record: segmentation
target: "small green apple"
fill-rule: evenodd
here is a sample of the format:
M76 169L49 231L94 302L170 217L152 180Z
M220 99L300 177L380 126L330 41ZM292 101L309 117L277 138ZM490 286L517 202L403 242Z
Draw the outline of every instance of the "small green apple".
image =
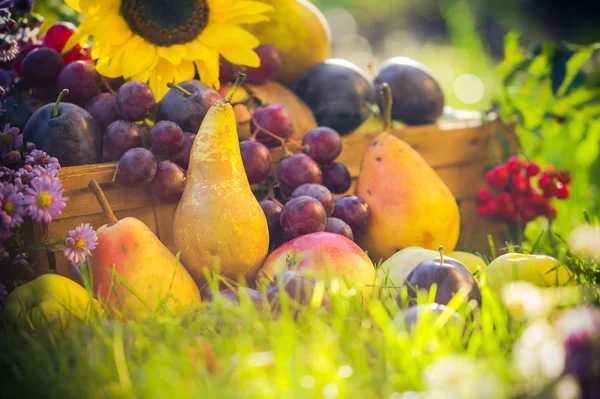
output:
M477 272L486 268L485 263L482 258L474 254L468 252L460 251L454 251L447 254L447 256L455 259L459 261L465 265L473 275Z

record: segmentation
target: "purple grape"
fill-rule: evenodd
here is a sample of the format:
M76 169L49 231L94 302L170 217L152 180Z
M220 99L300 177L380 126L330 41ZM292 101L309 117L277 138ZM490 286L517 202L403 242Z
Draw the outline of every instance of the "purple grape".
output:
M354 241L354 238L352 230L348 224L342 220L334 217L328 217L327 220L326 227L324 231L342 235L353 241Z
M253 113L253 120L251 124L251 132L253 135L257 128L254 121L262 128L270 132L283 139L286 139L292 136L294 129L291 116L284 107L283 105L274 102L273 104L255 109ZM263 132L259 132L256 137L256 139L270 148L277 147L281 145L280 141Z
M183 168L186 169L188 168L189 164L191 150L194 141L196 137L196 134L184 132L183 144L181 146L177 151L170 155L169 159L176 163Z
M291 238L295 238L309 233L325 231L327 216L324 207L319 201L314 198L306 196L299 196L292 199L286 203L281 214L280 221L282 227L287 236Z
M123 77L113 78L103 77L103 79L108 84L108 88L105 83L104 85L103 83L102 88L103 92L108 92L112 91L117 92L122 85L126 83Z
M281 192L286 198L290 196L295 189L303 184L309 183L322 184L322 173L317 163L312 158L305 154L295 154L281 160L278 166L278 171L277 173Z
M150 141L152 150L160 152L169 155L174 153L182 146L184 137L183 132L179 126L175 123L170 121L160 121L154 125L150 132Z
M280 219L282 211L282 206L279 204L271 200L264 200L259 202L260 205L264 213L268 223L269 231L271 236L275 235L281 231Z
M366 228L371 217L371 211L369 206L365 200L354 195L346 195L335 199L335 207L332 216L341 219L349 225L354 233L361 232Z
M112 162L117 161L130 149L143 146L143 140L141 132L139 128L135 123L118 120L109 125L106 130L103 137L103 143L102 162Z
M301 314L299 307L309 306L312 300L314 291L318 281L317 279L303 275L295 271L289 270L286 270L276 275L273 280L269 285L267 289L266 296L273 312L275 316L279 316L282 311L282 302L280 298L281 294L285 295L292 300L291 309L294 310L294 318L296 318ZM325 308L329 307L329 298L326 292L321 301L321 306Z
M132 187L142 187L150 183L156 174L157 166L156 160L154 156L149 150L142 148L133 148L124 153L117 165L116 180L122 184Z
M35 49L26 55L20 67L21 76L23 77L24 82L33 87L49 87L54 85L59 74L64 66L64 62L63 58L56 50L46 47L42 47Z
M347 168L344 164L340 163L331 163L333 164L324 165L321 167L323 179L323 185L329 189L332 193L337 194L342 194L346 192L350 187L352 182L350 174Z
M148 117L154 108L156 104L155 96L149 86L144 83L137 81L130 81L121 86L118 91L116 97L116 103L117 111L122 118L129 121L140 121Z
M153 197L164 203L173 203L179 201L184 191L186 180L186 176L184 170L174 162L167 160L157 163L156 172L151 184L151 190Z
M323 206L326 212L327 216L331 215L334 209L335 204L333 195L331 193L327 188L322 185L318 184L312 184L304 184L296 188L292 193L291 198L300 196L305 195L317 199Z
M326 127L318 127L308 132L302 141L302 146L306 147L305 152L321 165L329 164L337 158L341 152L342 148L341 136L333 129Z
M259 84L263 84L276 76L280 69L282 64L281 58L276 48L267 44L262 44L255 48L254 50L261 60L260 66L257 68L251 68L249 67L245 68L246 78L249 83Z
M57 87L58 91L65 89L69 89L69 94L65 97L66 101L77 105L83 107L94 97L101 93L101 79L95 68L93 61L77 61L69 64L64 67L58 76Z
M90 100L85 106L85 110L89 112L96 121L100 128L101 132L105 132L108 126L115 121L118 120L115 104L116 98L113 94L105 93L101 93Z
M246 173L249 181L252 184L257 184L263 181L269 174L271 170L271 157L269 149L264 145L256 141L245 140L240 143L240 147L241 155Z

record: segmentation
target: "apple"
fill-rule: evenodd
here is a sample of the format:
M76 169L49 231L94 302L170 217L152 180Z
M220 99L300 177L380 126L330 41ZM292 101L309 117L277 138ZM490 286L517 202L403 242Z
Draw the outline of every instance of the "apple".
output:
M486 269L486 264L482 258L474 254L468 252L458 251L452 251L446 255L457 260L464 264L473 274L477 273L481 270Z
M421 262L434 259L439 256L439 252L416 246L412 246L403 249L397 252L380 265L377 271L377 286L382 287L378 289L380 297L390 297L395 299L397 295L398 289L404 282L412 270Z
M565 284L571 279L572 275L570 270L558 260L552 257L544 255L525 254L515 253L507 253L495 259L485 268L484 272L486 284L496 292L501 293L503 285L515 281L525 281L540 287L546 287Z
M338 234L326 232L317 232L298 237L282 245L269 255L258 274L259 281L264 279L273 280L275 276L287 270L295 271L302 275L329 282L336 280L344 282L348 288L352 287L364 294L371 291L369 286L375 283L376 272L373 263L362 249L356 244L344 236Z

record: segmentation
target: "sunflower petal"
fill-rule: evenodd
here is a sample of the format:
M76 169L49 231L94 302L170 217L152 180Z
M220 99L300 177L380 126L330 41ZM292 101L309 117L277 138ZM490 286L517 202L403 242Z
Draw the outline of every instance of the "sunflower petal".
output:
M194 41L186 44L186 59L192 61L202 59L206 60L209 56L209 51L207 47L199 40L194 40Z
M194 63L186 60L182 60L182 62L178 66L174 67L174 75L175 83L179 83L185 81L194 79L195 71Z
M119 50L114 53L106 53L111 55L106 55L98 59L96 66L96 70L101 74L109 78L115 78L123 76L123 58L125 46L121 46Z
M155 69L150 76L148 84L154 93L156 98L157 102L161 100L169 89L166 84L174 81L173 67L171 63L166 60L160 57Z
M101 21L94 28L94 36L100 40L115 45L125 44L132 35L132 33L124 19L119 15L115 13L104 13Z
M260 42L256 37L247 31L239 27L230 25L218 24L209 24L200 36L200 40L205 44L213 48L217 48L235 45L242 46L249 48L255 48L259 46Z
M151 66L145 70L139 73L132 76L131 79L137 81L144 82L148 82L149 78L155 69L160 58L159 56L155 57L153 62Z
M155 46L147 42L139 36L134 35L124 47L123 64L123 77L127 79L134 75L141 73L152 65L157 55L157 50Z
M179 65L182 59L186 57L186 45L176 44L177 45L172 45L168 47L158 47L158 54L163 58L169 61L175 65Z
M274 11L272 6L265 3L254 1L246 1L230 2L229 4L225 5L217 0L209 0L210 18L210 22L232 24L232 18L238 18L244 16L250 16L264 14L264 13Z
M78 0L65 0L65 3L70 7L79 13L83 12L82 11L80 7L80 1Z
M233 64L247 66L256 68L260 66L260 57L253 50L243 47L223 47L219 49L221 54L225 59Z
M267 16L263 15L241 15L243 16L235 17L228 17L226 21L227 23L235 25L246 24L255 24L257 23L269 21L271 19Z
M93 31L96 24L96 18L92 17L88 17L83 20L77 30L69 39L65 44L61 53L64 54L63 55L67 53L85 37L88 37Z

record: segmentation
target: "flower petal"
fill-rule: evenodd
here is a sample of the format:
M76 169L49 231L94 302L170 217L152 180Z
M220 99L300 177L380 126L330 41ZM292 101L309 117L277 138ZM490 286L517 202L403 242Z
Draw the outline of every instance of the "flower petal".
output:
M167 47L158 47L158 53L161 57L166 59L177 66L186 55L186 45L177 44Z
M166 60L160 57L155 69L151 73L148 84L154 93L156 98L157 103L163 97L169 89L167 86L167 82L173 82L174 80L173 65Z
M243 47L221 47L220 50L222 56L228 61L236 65L240 65L252 67L256 68L260 66L260 57L253 50Z
M61 53L64 54L63 55L67 53L85 37L89 36L93 32L97 22L97 18L93 17L88 17L83 20L77 30L69 39L65 44Z
M104 13L99 23L94 26L94 37L103 42L115 45L124 44L132 35L132 33L124 19L119 14L113 13Z
M178 83L189 80L193 79L195 74L195 70L194 63L183 59L179 66L174 67L174 74L175 82Z
M208 59L209 55L209 51L207 47L199 40L195 40L187 44L186 45L186 59L191 61L200 60L200 59L204 60Z
M239 27L230 25L218 24L210 24L202 33L199 38L204 44L213 48L219 48L225 46L237 45L249 48L255 48L259 46L260 42L256 37L247 31Z
M157 56L157 47L147 42L139 36L133 36L124 47L123 60L123 77L127 79L134 75L142 72L149 68L154 62Z
M275 10L272 6L262 2L252 1L244 1L230 2L226 5L218 0L208 0L210 11L211 9L210 17L210 21L218 23L234 24L233 19L243 19L245 17L251 18L252 16L256 16Z

